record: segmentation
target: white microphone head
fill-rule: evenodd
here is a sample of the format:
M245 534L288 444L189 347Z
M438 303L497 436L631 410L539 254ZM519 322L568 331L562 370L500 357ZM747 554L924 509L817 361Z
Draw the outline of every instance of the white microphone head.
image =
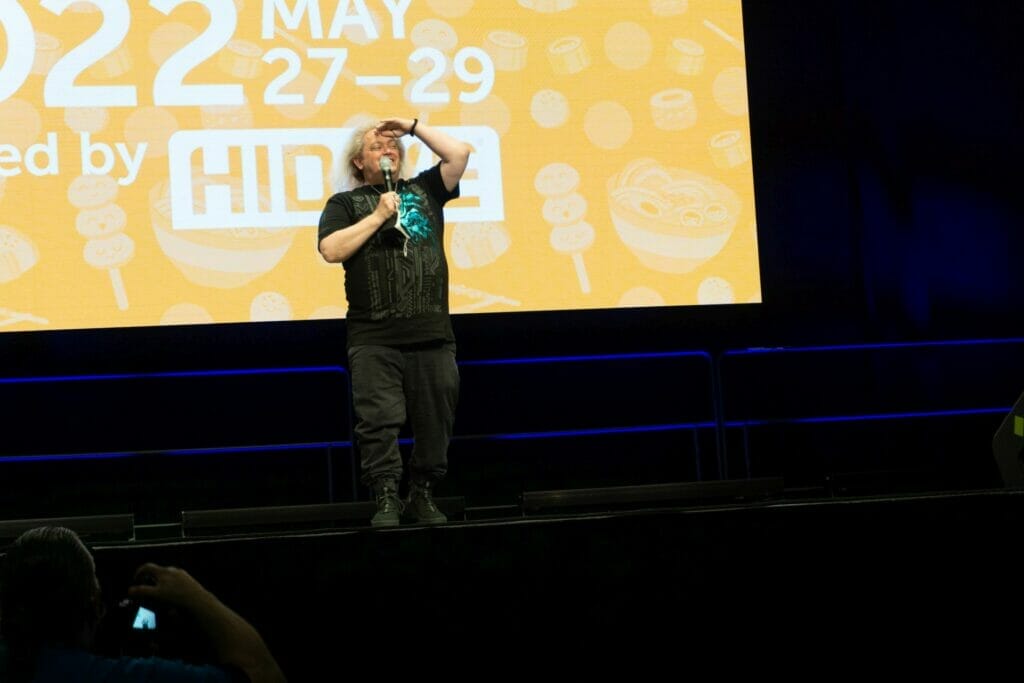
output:
M380 161L380 169L386 173L390 173L392 169L392 163L389 157L382 157Z

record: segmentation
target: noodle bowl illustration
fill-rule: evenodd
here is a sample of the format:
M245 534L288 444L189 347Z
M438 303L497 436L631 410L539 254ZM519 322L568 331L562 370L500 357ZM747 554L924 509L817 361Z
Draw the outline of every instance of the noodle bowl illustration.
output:
M731 236L741 210L741 201L734 191L718 181L691 171L665 167L652 159L637 159L608 181L609 204L612 221L620 238L645 266L660 272L678 274L690 272L718 254Z
M298 228L240 228L173 230L171 226L169 183L164 180L150 190L150 213L155 234L161 249L189 281L200 286L219 288L233 288L243 286L276 267L291 246ZM194 180L193 190L196 210L201 213L205 204L201 189L211 180L198 175ZM242 206L242 184L240 179L231 179L232 207L237 210ZM260 207L266 209L268 189L260 187Z

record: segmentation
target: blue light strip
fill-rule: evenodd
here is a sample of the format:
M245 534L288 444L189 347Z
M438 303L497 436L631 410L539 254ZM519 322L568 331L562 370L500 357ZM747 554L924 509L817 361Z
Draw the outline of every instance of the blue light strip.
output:
M113 452L109 453L90 453L23 455L7 456L0 456L0 462L5 463L58 461L77 460L95 460L118 459L137 457L142 453L134 452Z
M311 443L218 447L125 452L0 456L0 462L36 462L78 460L115 459L150 455L169 456L184 456L340 448L347 449L353 446L352 441L328 441ZM455 435L452 441L510 441L637 433L714 429L717 423L711 422L682 423L605 428L541 431L514 433L474 435ZM1012 407L1003 407L939 411L798 418L761 419L738 421L727 421L724 427L735 428L781 424L818 424L922 418L951 417L969 415L1007 414ZM415 441L411 438L401 438L399 444L409 446Z
M1005 407L932 411L835 416L739 420L726 421L725 426L731 428L780 424L800 424L833 423L865 421L963 416L967 415L1006 414L1010 411L1012 407Z
M188 371L108 374L25 377L0 378L0 384L20 384L81 381L98 381L135 379L182 378L219 376L266 375L297 374L305 374L329 372L347 375L347 370L340 366L312 366L308 367L289 367Z
M189 449L148 450L107 452L0 456L0 462L38 462L53 461L119 459L147 456L183 456L284 451L325 449L330 448L351 448L352 441L329 441L306 443L241 446L212 447Z
M616 434L691 430L716 428L716 422L707 422L685 423L585 429L541 431L514 433L459 435L454 435L451 441L484 441L507 440L521 440ZM413 445L414 438L400 438L399 444L405 446Z
M882 343L853 344L797 347L753 347L742 350L731 350L722 352L722 356L764 354L859 350L921 348L938 347L975 346L1014 344L1024 344L1024 338L1000 338L996 339L959 340L916 342Z
M328 442L319 442L295 444L283 444L248 446L214 447L187 449L178 449L159 451L159 455L180 456L215 454L223 454L257 452L270 452L288 450L311 450L333 448L351 448L352 441L330 441Z
M137 451L0 456L0 462L35 462L69 460L114 459L147 455L176 456L305 450L332 448L352 448L352 441L330 442ZM190 371L0 378L0 385L56 382L220 376L302 374L330 372L349 376L347 371L342 365L289 367ZM1011 407L988 408L875 414L725 421L723 425L728 428L759 426L775 424L815 424L996 414L1007 414ZM453 441L484 440L525 440L636 433L691 430L716 428L715 421L672 424L455 436ZM923 342L765 348L725 351L722 356L734 355L831 351L1024 344L1024 338ZM458 364L468 366L541 364L564 362L589 362L696 357L712 360L712 356L704 351L667 352L543 357L464 361ZM406 446L413 443L412 438L402 438L399 443Z
M654 432L679 431L707 428L715 428L716 424L712 422L702 422L698 423L686 423L659 425L650 425L627 427L603 428L545 431L454 437L453 440L483 440L500 441L540 439L619 434Z

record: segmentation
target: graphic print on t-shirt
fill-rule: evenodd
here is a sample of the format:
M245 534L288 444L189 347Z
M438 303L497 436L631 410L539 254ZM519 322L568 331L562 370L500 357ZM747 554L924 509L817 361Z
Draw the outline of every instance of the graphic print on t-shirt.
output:
M440 242L434 226L439 224L440 218L434 214L421 185L406 182L400 189L402 225L409 234L409 243L393 226L393 221L389 221L372 241L367 243L365 256L368 265L371 319L406 318L429 313L442 313L445 298L443 265ZM371 196L356 197L356 212L362 213L361 199L373 204Z
M436 241L436 236L431 227L431 217L429 207L419 187L406 184L404 187L400 188L400 209L401 223L413 242L420 243L430 238Z

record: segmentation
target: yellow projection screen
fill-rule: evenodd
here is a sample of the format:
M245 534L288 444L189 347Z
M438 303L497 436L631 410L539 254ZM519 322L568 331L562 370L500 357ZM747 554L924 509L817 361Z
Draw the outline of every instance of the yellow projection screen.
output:
M28 331L345 317L343 268L322 262L315 247L318 216L336 186L338 156L352 127L385 117L418 118L471 143L475 149L459 198L445 209L453 313L567 310L760 302L760 292L741 0L55 0L1 0L0 5L0 331ZM406 176L436 163L431 153L408 136Z

